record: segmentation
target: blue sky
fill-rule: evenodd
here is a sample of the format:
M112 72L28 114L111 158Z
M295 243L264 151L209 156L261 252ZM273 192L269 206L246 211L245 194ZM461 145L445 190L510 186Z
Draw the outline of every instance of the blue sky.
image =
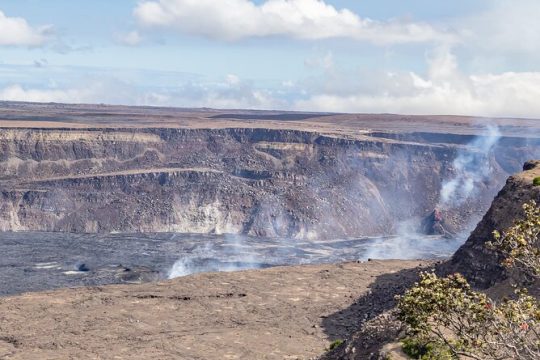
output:
M418 114L458 114L496 116L540 117L540 25L537 20L540 10L540 2L533 0L457 0L450 2L427 0L218 0L95 0L91 1L47 0L0 0L0 100L105 103L139 105L276 109L351 112L384 112Z

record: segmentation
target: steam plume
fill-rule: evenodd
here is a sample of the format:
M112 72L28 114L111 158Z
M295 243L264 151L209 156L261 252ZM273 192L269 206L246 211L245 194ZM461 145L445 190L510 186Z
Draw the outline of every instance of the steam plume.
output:
M176 261L168 273L168 278L174 278L202 272L227 272L251 269L256 269L269 266L256 261L261 259L253 253L257 249L251 244L245 243L243 235L225 234L222 241L214 240L197 246Z
M489 178L493 170L488 159L488 155L499 140L501 136L499 129L493 125L486 128L485 134L474 139L467 147L471 147L474 151L464 150L459 152L453 163L455 174L452 178L443 182L440 197L440 208L445 208L458 206L475 194L479 184Z

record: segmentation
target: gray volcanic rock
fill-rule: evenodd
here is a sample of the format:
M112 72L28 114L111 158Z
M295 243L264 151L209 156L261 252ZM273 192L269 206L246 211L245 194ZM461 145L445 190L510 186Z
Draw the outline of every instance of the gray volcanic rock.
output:
M308 238L328 238L373 235L392 233L398 221L418 216L435 207L442 179L449 174L456 149L452 146L433 144L399 143L378 139L351 140L331 137L309 132L259 129L187 130L182 129L120 130L4 130L0 138L3 160L0 164L3 176L0 186L0 229L6 231L135 232L242 233L251 235ZM499 184L494 181L481 189L481 199L489 199ZM503 178L505 173L491 157L497 178ZM464 224L468 219L457 211L458 223Z

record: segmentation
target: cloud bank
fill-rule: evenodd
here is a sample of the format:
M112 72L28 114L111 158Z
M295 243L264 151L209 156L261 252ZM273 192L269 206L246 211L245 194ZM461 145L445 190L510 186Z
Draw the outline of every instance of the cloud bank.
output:
M427 24L395 20L383 22L361 17L348 9L338 9L322 0L268 0L259 5L247 0L157 0L140 2L134 10L134 15L140 24L151 27L174 29L183 33L215 39L231 41L255 37L283 36L298 39L313 40L335 38L346 38L378 44L388 44L435 41L447 42L452 40L452 36L437 30Z
M237 108L264 109L287 108L287 103L271 90L257 88L249 81L245 81L231 74L218 81L213 81L201 79L197 81L188 80L173 88L149 88L141 84L137 84L114 77L102 75L94 75L89 78L73 79L67 84L44 87L26 86L19 83L12 83L0 88L0 100L11 101L71 103L84 103L93 104L98 103L149 106L209 107L218 108Z
M414 72L402 73L380 73L376 82L368 79L362 88L354 87L348 91L345 82L336 88L329 85L336 82L335 74L327 75L327 83L323 82L320 89L313 90L310 96L295 103L293 108L297 110L376 113L468 115L485 116L540 117L540 72L505 72L496 74L488 73L467 75L460 71L455 57L448 48L439 48L428 60L428 70L426 75L421 75ZM356 84L364 83L362 78L349 80ZM341 78L351 78L342 74Z
M537 18L540 13L540 2L536 0L521 0L517 1L499 0L494 0L491 7L486 11L457 20L454 26L459 29L461 41L473 54L484 53L489 56L496 54L502 54L513 58L524 56L533 57L535 63L540 56L540 23Z
M17 17L8 17L0 10L0 46L16 46L20 45L27 46L38 46L44 44L47 40L47 34L51 28L50 26L38 27L31 27L25 19Z
M382 72L371 74L360 74L338 69L333 63L330 55L325 55L319 67L325 71L319 78L262 85L254 81L243 79L232 73L220 79L209 79L202 77L187 79L168 73L164 75L168 80L175 82L175 86L161 86L157 83L149 88L146 83L132 83L133 74L127 74L124 79L119 75L95 75L89 78L67 79L60 85L39 88L14 80L0 84L0 100L79 103L107 103L112 104L226 108L269 109L332 112L372 113L468 115L479 116L540 118L540 72L509 72L466 75L459 68L455 57L448 48L440 48L428 58L428 70L425 75L413 72ZM35 71L28 76L37 76ZM57 75L62 76L61 70Z

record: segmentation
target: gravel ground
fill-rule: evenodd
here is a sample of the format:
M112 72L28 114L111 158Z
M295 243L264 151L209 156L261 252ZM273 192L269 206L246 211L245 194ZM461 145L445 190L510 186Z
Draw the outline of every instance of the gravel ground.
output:
M370 261L372 262L284 267L228 273L210 273L193 275L159 283L70 289L0 298L0 359L150 359L308 359L320 356L334 339L347 337L364 321L392 306L393 296L404 285L414 280L421 266L431 265L427 262L413 261Z

